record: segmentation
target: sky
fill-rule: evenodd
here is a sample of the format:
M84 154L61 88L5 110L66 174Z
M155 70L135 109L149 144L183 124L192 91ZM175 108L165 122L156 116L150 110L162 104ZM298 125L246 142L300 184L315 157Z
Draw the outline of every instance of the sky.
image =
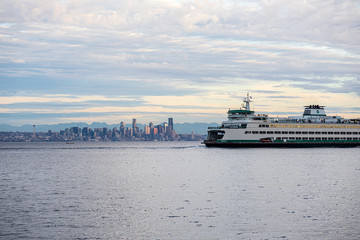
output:
M0 123L18 126L26 124L50 124L74 122L105 122L111 124L123 121L129 123L133 117L140 123L161 123L171 117L177 122L220 122L226 119L227 109L239 109L248 91L254 101L252 107L257 113L265 113L271 116L298 116L302 114L304 105L317 104L325 106L327 114L355 118L360 118L360 2L356 0L235 0L182 0L0 0Z

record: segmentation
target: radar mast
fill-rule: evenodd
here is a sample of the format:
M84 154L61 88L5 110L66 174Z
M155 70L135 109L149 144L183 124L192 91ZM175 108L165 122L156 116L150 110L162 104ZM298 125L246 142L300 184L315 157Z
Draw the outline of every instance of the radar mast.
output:
M246 105L245 104L245 107L243 103L243 107L246 108L246 110L250 111L250 102L252 102L252 97L248 95L250 94L248 93L247 92L247 97L243 100Z

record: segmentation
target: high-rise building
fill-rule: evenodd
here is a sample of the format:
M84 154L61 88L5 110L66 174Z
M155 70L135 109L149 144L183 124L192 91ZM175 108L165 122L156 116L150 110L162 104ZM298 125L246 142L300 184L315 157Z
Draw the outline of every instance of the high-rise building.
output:
M125 136L125 123L123 122L120 123L120 129L119 127L120 131L120 136Z
M83 137L87 137L90 136L90 128L89 127L86 127L82 128L82 135Z
M136 119L132 119L132 127L133 133L136 133Z
M170 130L171 130L175 129L173 127L173 118L168 118L168 125Z
M164 127L161 125L157 125L156 128L158 129L158 133L160 134L164 134Z
M153 137L154 133L154 125L151 121L149 124L150 130L150 135L152 135Z
M133 135L133 129L129 127L126 127L125 135L126 137L130 137L130 139Z
M102 131L102 135L104 138L107 134L107 130L109 130L107 128L103 128Z
M144 129L145 135L150 135L150 127L149 126L145 126Z
M163 123L164 133L167 133L168 127L168 126L167 122L165 122Z
M33 128L33 139L37 138L36 137L36 129L35 131L36 126L34 123Z

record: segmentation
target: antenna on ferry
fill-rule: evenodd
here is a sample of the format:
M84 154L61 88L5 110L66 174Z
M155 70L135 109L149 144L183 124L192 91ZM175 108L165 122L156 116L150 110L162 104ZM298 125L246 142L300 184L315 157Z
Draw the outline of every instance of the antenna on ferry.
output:
M246 104L246 110L250 111L250 102L252 102L251 98L252 100L252 98L253 97L249 96L249 92L248 91L247 96L244 100L244 101Z

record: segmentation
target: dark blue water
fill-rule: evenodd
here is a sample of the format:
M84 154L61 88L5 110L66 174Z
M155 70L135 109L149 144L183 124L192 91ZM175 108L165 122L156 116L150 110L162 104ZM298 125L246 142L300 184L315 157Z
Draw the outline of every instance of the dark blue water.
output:
M0 239L229 239L359 239L360 233L360 148L264 149L227 149L207 148L196 142L115 142L107 143L0 143Z

